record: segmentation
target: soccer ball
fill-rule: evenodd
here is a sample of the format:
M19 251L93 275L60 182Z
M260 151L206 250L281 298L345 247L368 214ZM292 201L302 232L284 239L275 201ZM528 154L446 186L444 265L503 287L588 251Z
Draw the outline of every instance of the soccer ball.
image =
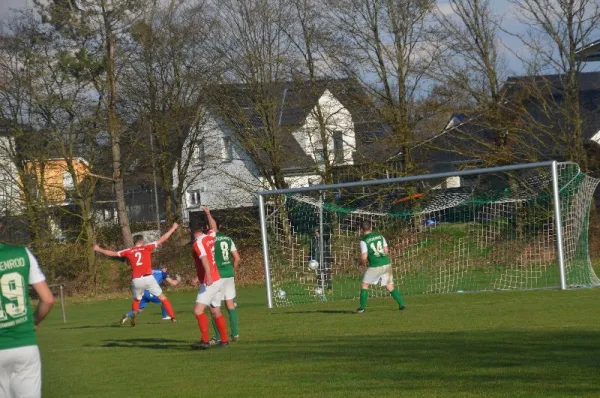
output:
M319 264L316 260L310 260L308 263L308 267L312 270L316 270L318 268Z
M277 293L277 296L280 298L285 298L287 294L286 293L286 292L280 289Z
M314 292L316 296L321 296L323 294L323 290L320 288L316 288Z

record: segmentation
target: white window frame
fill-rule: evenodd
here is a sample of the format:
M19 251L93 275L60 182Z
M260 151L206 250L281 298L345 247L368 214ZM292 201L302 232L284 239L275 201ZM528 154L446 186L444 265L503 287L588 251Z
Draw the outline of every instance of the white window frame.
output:
M345 145L343 132L339 130L335 130L332 135L333 149L333 154L334 162L339 163L344 163L346 159L345 150ZM342 144L339 148L336 147L336 143Z
M232 141L231 137L227 136L226 137L222 137L221 141L222 143L222 161L225 163L232 162L233 158L233 148Z
M194 146L192 156L193 164L200 165L206 164L205 163L205 148L204 141L197 141Z
M63 187L66 191L70 191L75 189L75 183L73 177L69 171L64 171L63 174Z
M201 202L202 190L200 189L196 189L187 192L187 198L188 208L197 207L201 206Z

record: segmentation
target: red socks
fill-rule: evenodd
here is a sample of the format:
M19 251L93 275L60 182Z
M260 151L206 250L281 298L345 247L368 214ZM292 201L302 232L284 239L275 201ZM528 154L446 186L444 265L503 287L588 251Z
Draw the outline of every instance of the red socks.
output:
M227 331L226 321L223 315L222 315L215 319L215 322L221 338L222 343L226 343L228 342Z
M201 333L201 340L206 343L208 343L209 339L209 323L208 319L204 313L201 314L197 315L196 316L197 320Z
M139 310L140 304L140 300L134 299L132 303L132 308L133 312L137 312Z
M175 318L175 315L169 300L167 299L169 298L165 298L162 302L162 304L170 317L173 319Z

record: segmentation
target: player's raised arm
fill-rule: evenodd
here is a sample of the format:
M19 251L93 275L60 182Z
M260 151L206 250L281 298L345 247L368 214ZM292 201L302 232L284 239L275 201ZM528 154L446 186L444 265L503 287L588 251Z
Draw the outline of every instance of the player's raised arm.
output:
M209 207L206 206L205 205L204 210L206 214L209 227L212 231L217 232L218 232L217 225L215 220L212 216Z
M105 249L101 248L98 244L94 245L94 250L97 252L110 257L120 257L119 253L118 252Z
M162 244L170 238L170 237L178 227L178 223L174 223L170 229L163 235L162 235L156 243L157 245L161 245Z

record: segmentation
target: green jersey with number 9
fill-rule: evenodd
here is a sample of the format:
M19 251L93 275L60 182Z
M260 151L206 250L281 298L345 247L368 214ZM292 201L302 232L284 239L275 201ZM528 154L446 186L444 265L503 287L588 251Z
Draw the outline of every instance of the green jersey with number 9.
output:
M385 248L387 245L385 238L381 235L375 232L371 232L363 236L362 236L360 245L361 247L361 253L367 253L368 259L369 267L378 267L391 264L389 257L385 252Z
M222 233L218 232L215 238L215 261L218 268L220 277L223 278L227 278L234 277L234 273L232 252L237 250L233 240L229 237Z
M29 284L39 283L45 279L33 255L24 247L7 245L0 243L0 350L33 345L37 345L33 319L33 315L29 298ZM32 266L36 269L31 270Z

